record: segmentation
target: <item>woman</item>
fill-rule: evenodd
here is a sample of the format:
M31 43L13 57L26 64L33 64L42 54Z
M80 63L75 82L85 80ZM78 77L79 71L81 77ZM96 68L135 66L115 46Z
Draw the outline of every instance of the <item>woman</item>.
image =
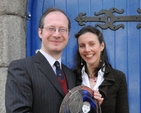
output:
M101 94L99 96L102 96L102 98L98 98L98 96L96 98L94 92L94 98L98 100L101 105L101 107L102 113L129 113L128 102L127 88L126 79L124 73L118 70L112 68L112 67L108 61L108 59L106 51L106 46L103 37L102 33L97 29L95 27L89 26L85 26L74 36L76 37L78 44L78 51L76 59L76 65L74 71L76 73L77 77L77 85L82 85L80 84L87 86L96 92ZM103 102L102 99L103 98L104 98Z

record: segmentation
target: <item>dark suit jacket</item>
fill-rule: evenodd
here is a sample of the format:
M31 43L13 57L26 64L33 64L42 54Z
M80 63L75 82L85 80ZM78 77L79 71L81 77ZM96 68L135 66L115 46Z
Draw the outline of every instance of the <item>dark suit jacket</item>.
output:
M129 113L128 98L127 92L127 88L126 79L124 73L118 70L116 70L109 66L110 67L106 67L105 73L104 76L104 80L100 86L99 85L99 90L102 95L104 98L104 100L101 106L102 112L103 113ZM78 78L80 79L77 79L77 84L80 85L82 81L82 78Z
M35 55L35 56L28 58L15 61L11 62L8 69L8 73L6 85L6 96L5 94L6 102L6 112L9 113L55 113L59 113L59 109L62 101L65 95L64 94L62 90L58 80L53 70L48 62L43 55L39 52ZM62 67L66 76L67 83L68 87L68 89L72 89L75 85L76 79L74 73L71 72L67 67L62 64Z

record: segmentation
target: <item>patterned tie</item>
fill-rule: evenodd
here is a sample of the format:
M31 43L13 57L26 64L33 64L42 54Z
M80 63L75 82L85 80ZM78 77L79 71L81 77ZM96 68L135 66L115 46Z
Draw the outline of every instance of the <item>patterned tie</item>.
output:
M57 61L56 60L54 64L56 68L56 73L57 77L63 80L64 78L63 73L62 75L62 70L60 68L60 63Z

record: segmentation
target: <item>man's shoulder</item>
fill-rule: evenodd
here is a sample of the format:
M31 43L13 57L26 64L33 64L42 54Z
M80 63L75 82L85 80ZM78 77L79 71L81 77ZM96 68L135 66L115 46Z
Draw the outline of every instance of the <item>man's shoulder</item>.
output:
M70 71L72 70L64 64L62 64L63 69Z
M14 60L10 62L9 66L14 65L22 64L31 63L33 59L33 56L25 58L23 58Z
M29 57L18 59L13 60L12 62L17 62L28 61L32 59L34 57L32 56Z

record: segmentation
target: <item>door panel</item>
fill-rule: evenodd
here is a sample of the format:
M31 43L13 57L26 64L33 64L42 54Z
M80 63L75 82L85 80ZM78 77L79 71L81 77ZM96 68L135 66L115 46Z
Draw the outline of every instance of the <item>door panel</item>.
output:
M67 65L70 68L72 68L75 62L74 61L74 54L76 50L77 45L75 40L74 35L82 26L79 26L77 22L74 20L80 12L86 13L86 16L90 16L90 17L94 16L94 12L98 12L103 9L109 10L109 9L113 7L119 9L119 10L124 9L124 13L122 14L114 13L114 15L119 16L125 16L138 15L139 17L139 13L137 12L137 8L140 8L141 4L141 0L29 0L28 3L27 11L28 15L27 22L27 57L31 56L31 55L35 54L36 49L39 49L41 45L40 46L41 43L38 36L38 25L39 19L40 17L47 7L56 7L62 9L69 17L71 21L71 30L70 35L69 42L67 46L63 52L62 59L63 63ZM108 55L110 62L114 68L118 69L124 72L126 75L128 87L129 97L129 101L130 113L141 113L141 105L140 107L141 99L141 84L140 80L141 70L141 29L137 29L136 27L139 22L116 22L113 24L117 25L120 24L124 24L124 29L121 28L115 31L114 31L110 29L109 28L104 30L98 27L103 33L107 48ZM105 23L95 22L87 22L86 25L95 25L96 23L103 24ZM102 16L104 15L99 15Z

